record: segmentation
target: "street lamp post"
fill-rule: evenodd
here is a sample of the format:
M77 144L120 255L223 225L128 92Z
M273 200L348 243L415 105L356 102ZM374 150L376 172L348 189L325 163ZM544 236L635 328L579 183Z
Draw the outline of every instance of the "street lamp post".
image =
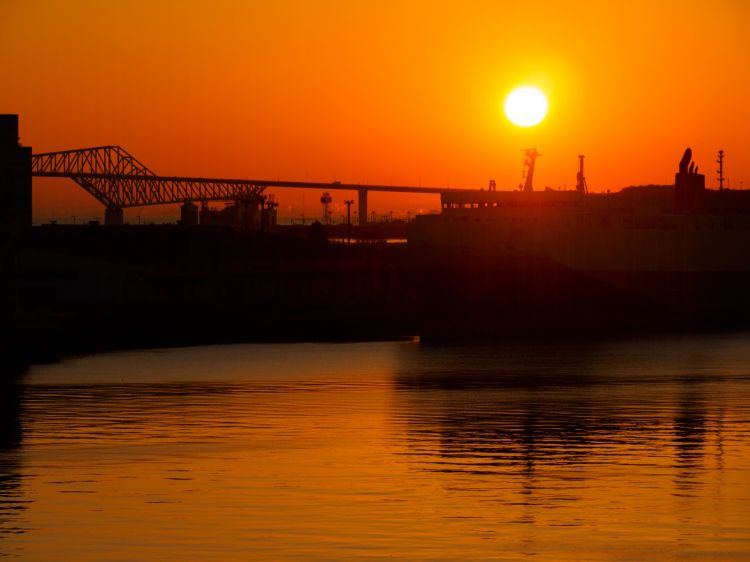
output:
M355 202L352 200L344 200L347 207L347 243L350 244L351 242L351 205Z

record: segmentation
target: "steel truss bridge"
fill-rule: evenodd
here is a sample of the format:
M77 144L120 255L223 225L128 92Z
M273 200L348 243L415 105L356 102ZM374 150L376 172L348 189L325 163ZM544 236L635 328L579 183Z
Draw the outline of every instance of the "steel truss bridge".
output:
M101 146L89 148L36 154L32 155L32 175L39 177L59 177L70 178L104 205L107 210L104 218L122 216L122 208L185 203L199 201L244 201L262 206L268 197L264 193L266 188L302 188L324 190L352 190L358 192L359 224L367 223L367 195L369 191L433 194L469 191L464 189L428 187L375 185L271 180L201 178L157 175L120 146Z

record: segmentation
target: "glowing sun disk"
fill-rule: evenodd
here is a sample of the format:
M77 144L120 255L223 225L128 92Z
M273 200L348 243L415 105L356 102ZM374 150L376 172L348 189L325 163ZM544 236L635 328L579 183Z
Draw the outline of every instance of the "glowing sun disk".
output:
M526 127L530 127L535 125L542 121L546 115L548 108L548 103L546 98L542 91L537 88L529 86L524 86L513 90L507 97L503 108L508 119L517 126Z

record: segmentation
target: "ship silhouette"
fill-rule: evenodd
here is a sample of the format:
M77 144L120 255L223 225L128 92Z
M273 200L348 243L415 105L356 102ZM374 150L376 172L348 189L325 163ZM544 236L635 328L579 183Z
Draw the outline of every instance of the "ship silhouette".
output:
M495 190L442 194L442 214L417 217L408 239L420 273L417 294L421 295L421 336L427 339L472 339L490 337L553 335L561 337L649 331L718 330L748 327L750 315L750 192L705 189L705 178L691 161L692 152L687 148L677 170L674 186L648 186L627 188L615 193L593 194L580 187L574 191L499 191Z

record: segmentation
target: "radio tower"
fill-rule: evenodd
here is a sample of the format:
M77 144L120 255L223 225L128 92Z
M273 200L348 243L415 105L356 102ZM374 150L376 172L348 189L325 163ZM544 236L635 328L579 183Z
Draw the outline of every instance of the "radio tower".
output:
M723 171L723 167L724 151L719 149L718 153L718 157L717 162L719 165L718 171L717 169L719 184L719 191L723 190L723 184L724 180Z

